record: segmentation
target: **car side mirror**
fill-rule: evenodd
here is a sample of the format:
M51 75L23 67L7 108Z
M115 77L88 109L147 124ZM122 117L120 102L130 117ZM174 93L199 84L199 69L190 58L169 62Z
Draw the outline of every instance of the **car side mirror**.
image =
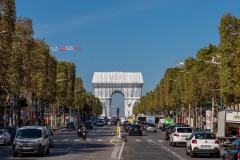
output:
M186 138L184 139L188 141L189 139L190 138Z

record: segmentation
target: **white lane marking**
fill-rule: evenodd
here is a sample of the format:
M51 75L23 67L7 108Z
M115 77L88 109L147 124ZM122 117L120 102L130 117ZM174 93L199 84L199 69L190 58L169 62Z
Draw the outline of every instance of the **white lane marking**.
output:
M80 139L76 139L73 141L80 141Z
M96 141L103 141L103 139L99 139Z
M165 142L162 140L158 140L158 142L163 143L161 142Z
M163 145L160 145L161 148L173 155L178 158L180 159L178 160L185 160L185 158L184 158L176 153L176 152L173 151L167 147Z
M69 141L71 139L65 139L62 141L66 142L64 141Z
M136 139L136 142L141 142L141 140L140 139Z
M52 140L55 142L57 142L57 140Z
M93 139L86 139L86 141L91 141Z
M153 140L146 140L149 142L153 142Z

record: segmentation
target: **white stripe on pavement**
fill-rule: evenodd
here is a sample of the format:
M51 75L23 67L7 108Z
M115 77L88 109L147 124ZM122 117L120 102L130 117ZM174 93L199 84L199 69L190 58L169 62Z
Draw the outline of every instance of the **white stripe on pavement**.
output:
M80 139L76 139L73 141L80 141Z
M163 143L161 142L165 142L162 140L158 140L158 142Z
M136 139L136 142L141 142L141 140L140 139Z
M96 141L103 141L103 139L99 139Z
M153 140L146 140L149 142L153 142Z
M62 141L69 141L71 139L65 139Z
M86 139L86 141L91 141L93 139Z

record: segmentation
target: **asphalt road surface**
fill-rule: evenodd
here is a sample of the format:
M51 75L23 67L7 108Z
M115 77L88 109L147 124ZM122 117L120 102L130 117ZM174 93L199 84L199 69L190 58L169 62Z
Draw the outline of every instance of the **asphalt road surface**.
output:
M143 132L143 136L134 135L130 136L124 132L120 134L126 136L127 140L124 144L120 143L115 143L119 145L114 145L114 143L111 143L111 139L116 136L115 130L115 126L107 125L109 126L99 127L94 126L93 130L89 129L88 132L86 141L84 141L80 138L77 137L77 130L57 130L54 134L54 145L50 150L50 154L43 157L39 156L31 155L20 155L17 157L12 157L12 146L0 146L0 160L16 159L27 160L80 160L147 160L187 160L191 159L198 160L219 159L221 158L212 158L207 155L200 155L197 157L193 158L186 156L185 151L185 146L170 147L169 142L164 140L164 132L157 131L157 133L151 132Z
M77 137L77 130L58 130L54 133L53 138L54 136L54 142L53 146L50 150L50 154L43 157L34 155L18 155L18 157L12 157L12 146L3 146L5 145L0 146L0 160L14 159L33 160L31 159L44 160L80 160L78 159L85 160L98 160L115 159L117 155L117 151L114 145L110 143L110 139L115 135L114 130L114 126L110 126L98 127L94 126L93 130L89 129L88 132L86 141L84 141L80 138Z

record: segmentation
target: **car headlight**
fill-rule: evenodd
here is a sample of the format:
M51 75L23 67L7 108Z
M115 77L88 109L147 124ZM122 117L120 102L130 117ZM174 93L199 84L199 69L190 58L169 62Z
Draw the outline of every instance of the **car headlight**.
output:
M1 135L0 137L0 140L4 139Z
M37 145L38 144L42 142L40 141L43 139L38 139L35 141Z

